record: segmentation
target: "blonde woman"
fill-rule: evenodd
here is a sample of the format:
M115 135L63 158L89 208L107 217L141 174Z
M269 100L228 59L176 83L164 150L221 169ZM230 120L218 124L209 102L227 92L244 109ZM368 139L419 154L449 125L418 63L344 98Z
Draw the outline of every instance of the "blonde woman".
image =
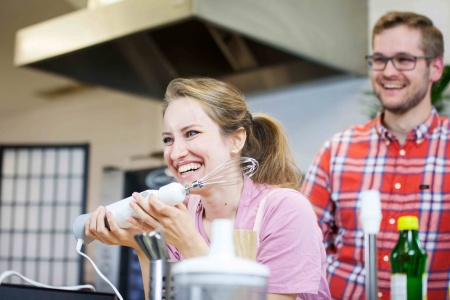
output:
M325 276L325 250L315 214L309 200L299 192L301 174L295 164L282 127L272 118L266 115L253 115L249 112L243 94L232 86L210 78L192 78L173 80L167 88L163 110L164 122L162 137L164 144L164 156L166 163L179 183L188 184L201 178L226 161L241 156L256 158L259 163L259 168L252 178L244 177L240 184L225 186L211 186L193 191L183 204L172 206L165 205L154 196L148 202L137 193L132 194L135 200L131 206L140 219L130 219L135 228L126 230L117 227L111 215L101 207L93 214L86 227L86 234L107 244L118 244L132 247L137 250L144 278L148 278L149 262L132 237L138 231L150 231L157 227L162 229L169 245L172 258L179 259L208 255L212 220L219 218L227 218L233 220L235 229L252 229L260 201L268 195L264 207L259 236L260 243L257 253L257 261L268 266L271 272L268 288L268 299L329 299L330 295ZM106 229L103 220L106 214L111 230Z

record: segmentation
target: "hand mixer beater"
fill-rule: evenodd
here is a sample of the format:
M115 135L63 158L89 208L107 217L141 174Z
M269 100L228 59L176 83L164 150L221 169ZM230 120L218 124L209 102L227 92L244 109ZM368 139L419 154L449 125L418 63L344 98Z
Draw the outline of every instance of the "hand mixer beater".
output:
M170 205L176 205L182 202L191 191L208 186L220 186L236 184L243 181L243 176L252 177L258 168L258 163L255 159L247 157L238 157L230 160L220 165L202 178L193 182L191 185L184 186L179 183L174 182L164 186L157 190L147 190L140 193L144 198L149 199L149 194L155 194L164 203ZM131 208L129 204L133 197L128 197L105 207L107 211L111 211L117 224L121 228L128 228L132 226L128 219L129 216L138 217ZM74 221L73 226L73 232L76 239L82 239L86 245L90 243L93 239L84 235L86 221L91 215L91 213L78 216Z
M230 160L222 164L217 167L212 171L202 178L193 182L190 186L185 186L186 194L190 194L189 193L191 189L198 189L206 186L213 185L233 185L243 181L243 175L250 177L255 173L258 167L258 163L255 159L247 157L238 157Z

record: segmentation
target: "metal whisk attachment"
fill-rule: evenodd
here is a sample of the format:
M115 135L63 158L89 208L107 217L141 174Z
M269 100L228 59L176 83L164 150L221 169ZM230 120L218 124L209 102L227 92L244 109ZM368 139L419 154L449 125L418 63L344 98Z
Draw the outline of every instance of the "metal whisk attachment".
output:
M202 178L193 182L190 186L186 186L186 193L189 194L190 189L196 189L201 188L205 186L212 185L233 185L243 181L243 175L250 177L254 175L258 167L258 161L253 158L247 157L238 157L230 160L220 165L208 174Z

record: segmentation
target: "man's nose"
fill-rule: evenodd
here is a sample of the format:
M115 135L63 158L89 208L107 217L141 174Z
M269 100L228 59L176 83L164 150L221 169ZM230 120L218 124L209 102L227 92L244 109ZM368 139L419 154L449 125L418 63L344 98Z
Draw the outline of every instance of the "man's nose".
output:
M383 73L387 76L394 75L392 74L397 74L399 72L396 68L394 64L394 62L392 58L386 62L385 70L384 68Z

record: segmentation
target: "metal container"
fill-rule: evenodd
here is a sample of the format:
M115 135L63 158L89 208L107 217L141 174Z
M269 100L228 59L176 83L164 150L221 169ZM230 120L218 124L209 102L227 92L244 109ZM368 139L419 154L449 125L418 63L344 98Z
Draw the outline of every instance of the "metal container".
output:
M172 267L175 261L167 260L153 260L150 264L149 292L149 300L173 300L173 280L171 274Z
M173 300L173 288L171 272L172 267L175 261L170 260L166 243L162 231L157 229L147 234L140 234L135 236L135 239L143 250L144 252L150 260L150 274L148 283L149 287L149 300Z

